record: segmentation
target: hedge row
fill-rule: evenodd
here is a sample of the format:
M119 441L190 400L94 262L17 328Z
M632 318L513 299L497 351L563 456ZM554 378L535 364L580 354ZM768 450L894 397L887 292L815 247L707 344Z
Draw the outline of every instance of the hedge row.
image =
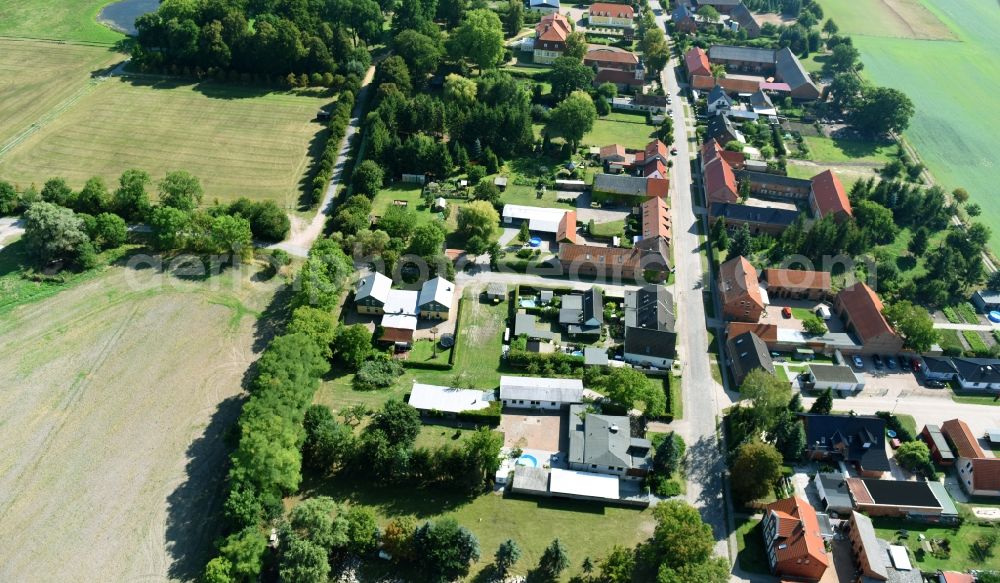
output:
M346 89L339 94L337 100L330 110L330 119L328 125L329 132L323 153L320 159L316 174L312 180L311 199L312 204L322 201L329 183L332 178L337 158L350 121L355 99L355 92Z
M545 353L537 353L511 348L507 355L509 365L518 368L527 368L534 364L540 367L569 365L571 371L575 371L583 368L585 359L581 356L575 356L561 352Z
M456 359L456 356L459 351L459 342L458 336L460 333L462 321L462 316L466 302L469 301L464 297L460 298L456 316L454 337L454 345L452 348L448 361L449 368L453 367Z
M409 369L436 370L451 370L454 366L450 363L451 357L449 357L449 362L424 362L407 360L403 360L402 363L403 367ZM455 352L453 348L452 353Z

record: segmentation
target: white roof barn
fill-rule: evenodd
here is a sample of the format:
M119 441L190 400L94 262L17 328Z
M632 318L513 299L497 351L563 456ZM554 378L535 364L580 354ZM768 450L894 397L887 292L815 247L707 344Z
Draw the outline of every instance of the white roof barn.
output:
M457 413L465 411L485 409L489 407L489 401L484 399L483 391L471 389L461 389L418 383L414 383L410 396L409 404L418 410L435 411L450 413Z
M389 290L383 310L384 314L381 324L386 328L417 330L417 306L418 292L411 290Z
M582 403L583 389L583 382L579 379L567 379L536 377L510 376L502 376L500 383L500 399L505 400L528 400L564 403Z
M559 209L534 207L510 204L505 204L503 210L503 220L508 223L515 219L529 221L529 230L534 231L552 233L558 233L561 222L567 211Z

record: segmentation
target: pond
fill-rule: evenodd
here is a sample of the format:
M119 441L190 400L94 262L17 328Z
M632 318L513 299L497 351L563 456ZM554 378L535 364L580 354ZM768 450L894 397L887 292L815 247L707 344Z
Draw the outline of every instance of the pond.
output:
M131 36L136 36L135 21L138 17L156 10L160 4L160 0L121 0L103 7L98 16L98 21L114 29Z

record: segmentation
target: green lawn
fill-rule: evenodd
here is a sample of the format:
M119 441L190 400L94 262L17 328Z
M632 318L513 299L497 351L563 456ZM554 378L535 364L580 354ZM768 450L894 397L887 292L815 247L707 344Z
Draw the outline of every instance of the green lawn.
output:
M505 204L515 204L519 205L552 208L561 208L570 209L575 208L575 204L558 202L557 198L557 194L555 190L547 189L544 194L539 195L541 191L533 186L509 184L501 196L501 201Z
M592 234L593 236L598 237L610 238L614 236L623 236L625 225L625 219L603 223L595 223Z
M916 422L913 416L911 415L899 413L900 414L894 414L899 421L901 426L905 429L909 431L911 435L916 436L918 435L917 427Z
M934 38L954 36L961 42L901 38L894 32L907 27L893 24L893 19L874 18L872 10L885 11L885 4L879 0L844 2L840 0L820 0L826 16L834 18L843 33L853 36L855 45L861 52L865 76L880 85L887 85L904 91L914 102L916 113L904 135L939 182L948 190L958 187L965 187L983 210L980 220L992 227L995 246L1000 229L1000 197L995 197L995 186L1000 180L1000 167L994 160L995 139L1000 131L1000 116L980 114L980 104L995 102L996 87L1000 86L1000 14L995 3L972 0L920 0L925 9L915 21L926 22L928 14L936 17L938 30L944 24L949 29L930 36ZM934 75L926 75L928 63L933 63Z
M766 575L770 575L770 569L765 548L762 529L760 521L746 517L737 517L736 535L738 548L737 560L741 569L751 573Z
M894 143L888 142L875 142L863 140L836 138L830 138L818 136L805 136L804 141L808 146L811 154L810 159L815 161L830 163L855 162L865 162L883 164L887 163L894 158L898 150Z
M943 350L947 351L949 348L964 351L965 348L961 341L957 330L947 329L939 329L937 330L939 338L938 343Z
M599 118L595 122L592 130L584 136L582 143L595 146L603 146L616 143L631 149L643 149L649 142L655 129L653 126L629 122L617 121L607 118Z
M963 571L970 568L1000 570L1000 552L984 559L973 552L972 547L980 537L997 532L996 527L982 526L967 521L959 529L927 525L916 522L897 519L873 518L878 536L895 543L898 539L897 530L902 529L909 531L909 537L897 542L906 546L916 558L916 567L923 571L950 570ZM950 545L950 557L940 559L920 551L920 544L917 534L923 534L929 539L947 539Z
M192 84L175 81L128 81L116 78L90 84L76 100L39 113L35 120L25 120L22 124L40 123L40 128L0 156L0 177L24 185L43 182L52 176L64 176L73 187L81 187L88 178L96 175L113 185L125 169L142 168L158 181L170 170L185 169L201 179L205 192L205 203L244 196L255 200L270 199L287 208L298 207L313 156L319 154L325 130L314 118L315 112L331 100L294 92L269 92L253 88L211 83ZM16 82L0 69L0 95L6 82Z
M451 353L451 349L444 349L438 343L435 350L435 343L431 340L417 340L414 344L407 357L407 362L416 362L439 363L443 364L447 362Z
M996 401L993 396L973 391L952 391L952 400L959 403L981 405L996 406L1000 406L1000 402Z
M62 40L111 45L124 38L124 35L98 23L96 18L101 8L111 2L104 0L0 0L0 36Z
M805 308L791 307L792 314L795 319L802 320L811 316L816 315L810 310Z
M775 366L775 376L783 382L790 382L785 366Z
M414 448L423 448L436 449L447 445L458 446L466 436L475 430L457 428L440 425L423 425L414 443Z

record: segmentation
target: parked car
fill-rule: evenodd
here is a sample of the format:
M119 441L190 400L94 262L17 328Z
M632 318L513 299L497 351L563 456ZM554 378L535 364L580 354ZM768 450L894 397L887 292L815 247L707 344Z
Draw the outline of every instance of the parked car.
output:
M674 148L671 148L670 153L673 155L677 155L678 151L676 147L672 147Z
M873 355L872 359L874 364L876 368L880 369L883 368L883 361L882 359L879 355L875 354L877 355Z
M783 317L787 319L789 319L792 317L792 313L791 308L786 306L787 307L783 307L781 312Z
M929 388L943 388L947 385L943 382L938 380L932 380L925 381L925 385Z
M853 360L854 366L859 369L864 369L864 363L863 359L859 356L855 355L852 360Z
M889 369L895 370L897 365L895 358L891 356L887 356L885 360L887 365Z

